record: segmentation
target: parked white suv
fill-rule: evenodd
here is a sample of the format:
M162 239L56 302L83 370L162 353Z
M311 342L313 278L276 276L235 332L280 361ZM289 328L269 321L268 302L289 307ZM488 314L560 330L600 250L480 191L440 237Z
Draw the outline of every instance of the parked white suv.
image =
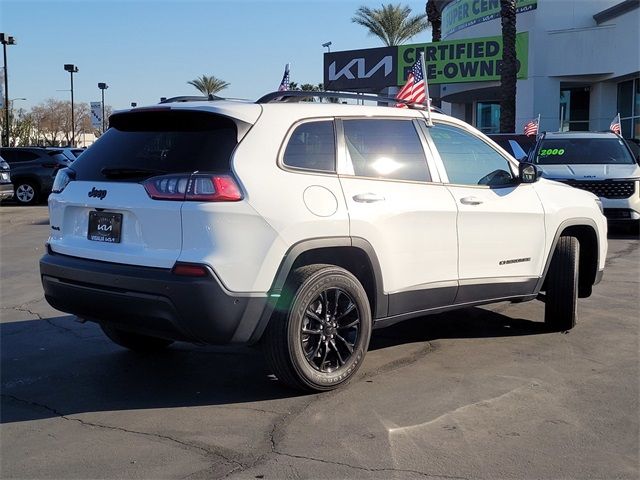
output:
M628 145L622 137L611 132L555 132L541 134L528 160L537 165L545 178L553 179L596 194L602 201L605 216L611 221L637 224L640 219L640 167Z
M99 323L107 336L120 345L136 350L159 350L177 339L202 344L263 343L269 370L288 385L307 390L330 390L348 381L359 368L367 350L372 329L432 313L495 302L545 299L545 322L553 329L566 330L575 326L577 297L587 297L602 275L607 250L606 224L598 199L593 194L541 179L532 164L519 164L483 134L459 120L434 113L434 126L428 128L424 110L345 104L271 101L273 94L255 103L226 101L174 102L112 114L108 131L69 168L59 172L49 203L51 234L40 267L46 299L53 307Z

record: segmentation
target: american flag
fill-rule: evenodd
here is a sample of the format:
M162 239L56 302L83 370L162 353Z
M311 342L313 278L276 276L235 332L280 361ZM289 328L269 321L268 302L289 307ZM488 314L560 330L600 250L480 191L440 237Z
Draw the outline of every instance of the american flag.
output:
M290 87L290 79L289 68L289 64L287 63L285 67L285 69L283 77L278 89L278 91L288 91Z
M539 124L539 117L537 117L537 118L530 121L524 126L524 134L527 136L533 136L538 134Z
M408 75L406 84L402 88L396 95L396 99L416 103L423 103L426 98L426 81L423 74L423 68L421 58L419 58L412 67ZM396 106L401 107L405 107L406 105L402 103L398 103Z
M621 127L620 114L618 113L613 119L611 122L609 129L614 133L621 135Z

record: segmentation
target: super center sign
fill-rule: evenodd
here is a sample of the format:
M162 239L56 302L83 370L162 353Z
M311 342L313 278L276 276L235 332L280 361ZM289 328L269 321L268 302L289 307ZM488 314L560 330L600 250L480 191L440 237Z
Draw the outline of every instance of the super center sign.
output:
M446 38L450 34L470 26L489 21L500 17L500 0L454 0L445 7L442 12L442 36ZM516 14L527 12L537 8L537 0L516 0Z
M416 60L421 51L425 51L425 67L428 83L433 84L440 84L499 80L502 66L502 36L471 39L399 46L398 53L397 85L403 85L406 81L408 71ZM528 72L528 31L516 35L516 54L518 62L517 79L526 79Z
M403 85L406 81L407 73L419 55L420 51L425 51L427 81L431 84L490 81L499 80L502 66L502 36L480 38L359 50L324 53L324 85L327 90L366 91L378 91L386 87ZM528 32L516 35L516 51L518 63L517 79L526 79L528 72Z

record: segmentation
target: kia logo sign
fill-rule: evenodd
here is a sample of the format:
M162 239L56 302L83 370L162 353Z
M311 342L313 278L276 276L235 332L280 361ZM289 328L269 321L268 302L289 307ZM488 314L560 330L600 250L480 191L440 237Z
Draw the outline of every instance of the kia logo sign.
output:
M391 74L393 66L393 61L392 56L385 56L382 60L369 71L366 71L365 58L357 58L352 60L344 67L340 71L336 72L336 61L332 62L329 68L329 81L332 82L339 79L344 76L347 79L352 80L356 78L361 79L371 78L380 68L384 67L384 76L386 77ZM356 76L351 70L354 65L357 65Z
M348 90L357 89L377 91L389 86L397 86L397 46L371 49L324 53L324 84L326 90Z

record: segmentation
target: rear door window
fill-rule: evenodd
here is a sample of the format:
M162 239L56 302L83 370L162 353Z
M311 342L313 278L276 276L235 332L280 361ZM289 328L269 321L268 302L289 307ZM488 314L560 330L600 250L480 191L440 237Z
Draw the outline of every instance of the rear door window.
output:
M110 127L102 137L73 162L72 168L76 173L76 180L138 181L151 176L171 173L206 172L226 173L230 171L230 157L237 144L237 129L234 120L210 113L195 111L168 110L162 111L130 112L112 116L110 120Z
M424 150L417 131L412 120L362 119L344 119L343 123L344 133L347 150L356 176L397 180L420 181L426 182L431 181Z

